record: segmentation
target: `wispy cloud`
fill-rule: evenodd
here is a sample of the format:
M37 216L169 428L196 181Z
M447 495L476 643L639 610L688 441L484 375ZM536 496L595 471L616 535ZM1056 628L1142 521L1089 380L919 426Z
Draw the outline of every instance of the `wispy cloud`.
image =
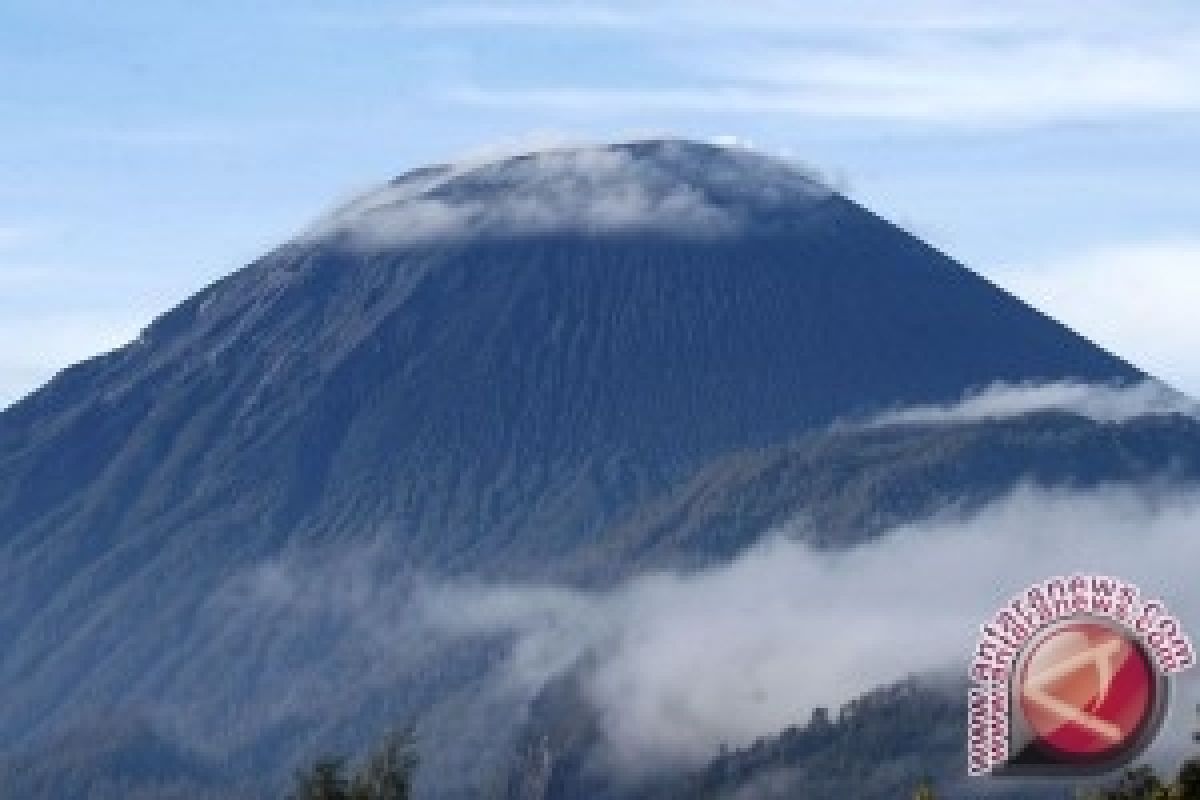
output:
M614 114L665 112L717 114L758 113L976 127L1033 125L1065 120L1086 120L1142 114L1200 110L1200 88L1191 77L1200 67L1200 39L1146 43L1145 48L1071 42L1029 43L962 42L899 50L805 52L801 50L750 53L714 61L722 65L739 64L729 71L698 64L696 71L715 73L702 78L694 76L674 86L629 89L603 86L549 86L513 88L466 84L450 87L449 96L458 102L483 107Z
M872 543L843 551L814 550L805 519L765 533L760 542L729 563L699 571L665 571L646 574L605 590L584 590L556 584L443 581L394 567L385 537L326 558L292 552L234 578L234 602L221 605L220 626L236 618L249 639L317 630L350 628L321 674L336 684L330 664L371 664L347 683L385 682L415 649L502 638L508 653L488 677L494 693L515 705L507 719L520 720L525 704L553 679L573 673L599 722L614 775L702 764L723 745L740 746L808 719L816 706L835 707L869 690L914 674L964 679L979 624L1016 591L1049 575L1082 572L1119 575L1163 599L1188 626L1200 625L1200 586L1192 575L1200 553L1200 490L1164 480L1140 485L1109 485L1082 492L1021 487L983 508L966 511L952 503L930 517L890 529ZM1158 411L1157 395L1133 390L1118 402L1106 388L1093 388L1091 399L1062 386L1058 405L1090 409L1104 419ZM1045 399L1025 393L1004 398L1004 410L1044 408ZM1184 684L1175 709L1190 709L1197 687ZM1182 735L1163 738L1163 759L1188 742ZM979 414L979 399L966 399L963 413ZM317 594L304 589L314 584L330 588Z
M1117 1L1086 9L1065 3L995 5L956 3L921 3L900 13L893 4L861 2L844 9L817 9L792 3L768 3L734 7L708 3L640 9L619 5L560 7L541 20L531 6L449 6L423 18L423 24L464 25L503 20L510 24L603 26L619 33L644 37L639 47L675 78L637 87L599 83L460 81L447 89L449 99L470 106L579 114L750 113L977 127L1028 126L1067 120L1090 120L1144 114L1200 110L1200 86L1191 78L1200 68L1200 26L1164 2L1159 16Z
M296 18L305 23L327 27L353 29L385 26L427 28L476 28L514 27L588 29L603 28L632 29L643 27L648 21L634 9L613 4L586 4L582 3L550 4L527 3L523 4L501 3L490 4L474 3L447 3L432 6L391 11L384 9L357 10L331 9L299 14Z
M793 540L785 527L729 565L698 573L649 575L610 592L586 593L548 587L441 587L425 598L429 614L447 630L477 634L507 632L514 637L508 678L536 686L587 657L586 692L599 714L617 765L629 769L704 762L722 745L742 745L806 719L816 705L838 705L870 689L912 674L939 674L948 669L963 675L978 624L1011 594L1039 578L1082 570L1122 576L1163 597L1186 620L1200 620L1200 595L1190 573L1200 551L1194 528L1200 517L1200 496L1112 488L1086 493L1062 493L1024 489L964 519L950 515L895 529L876 543L842 554L818 553Z
M1024 0L1002 3L972 2L965 0L922 0L900 7L885 0L862 0L817 6L797 0L766 0L749 4L731 4L714 0L668 0L650 5L629 0L608 0L604 2L451 2L429 7L391 11L384 9L344 9L303 12L292 17L306 23L334 27L394 27L464 28L500 26L561 29L603 29L644 34L675 33L690 31L788 32L869 31L908 32L931 31L937 32L1046 31L1061 30L1064 25L1084 25L1090 30L1102 26L1106 18L1117 24L1146 19L1147 10L1138 15L1130 3L1111 0L1091 4L1086 10L1068 2L1032 2ZM1169 24L1172 3L1155 2L1153 17Z
M635 774L651 766L703 764L722 745L741 746L807 718L815 706L837 706L872 688L914 674L961 674L979 622L1010 594L1043 577L1080 571L1123 576L1162 596L1186 620L1200 620L1200 595L1186 565L1200 554L1194 527L1200 520L1200 493L1194 488L1152 484L1107 486L1083 492L1020 487L1004 498L966 514L951 504L932 517L894 528L872 543L849 551L821 553L804 544L804 519L775 531L732 563L698 572L648 574L609 591L587 592L553 586L431 585L422 597L425 618L452 635L507 633L513 638L505 681L535 690L549 679L582 666L585 693L599 716L615 766ZM959 422L1058 409L1113 423L1157 413L1200 414L1200 407L1164 386L1147 382L1130 388L1068 384L992 387L946 407L900 409L877 423ZM1176 758L1185 736L1165 737L1156 758ZM1190 708L1200 686L1189 680L1177 709ZM1172 718L1176 730L1191 720Z
M959 402L953 404L910 407L880 414L862 423L866 427L957 424L989 420L1004 419L1044 412L1062 412L1086 417L1098 422L1118 423L1152 414L1178 414L1200 419L1200 404L1166 385L1148 380L1132 386L1098 385L1075 382L1065 382L1046 384L997 384L967 393Z
M751 205L796 205L829 195L830 190L814 171L738 147L724 147L721 158L699 166L687 152L674 152L679 143L665 143L659 158L637 159L627 150L604 146L587 146L539 151L512 159L457 162L400 179L367 193L318 221L305 237L346 234L352 244L368 248L474 235L510 236L536 232L569 230L596 233L619 231L662 231L699 237L720 236L740 231ZM718 185L728 189L734 199L715 202L705 190Z

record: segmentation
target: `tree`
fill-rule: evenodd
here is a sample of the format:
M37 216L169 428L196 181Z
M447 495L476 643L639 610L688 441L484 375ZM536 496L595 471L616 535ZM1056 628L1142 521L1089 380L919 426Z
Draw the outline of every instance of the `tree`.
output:
M1184 763L1180 769L1176 781L1175 791L1177 800L1200 800L1200 760L1193 759Z
M1140 766L1127 772L1117 788L1117 798L1129 798L1129 800L1156 800L1165 796L1167 788L1151 766Z
M345 758L327 758L316 761L309 770L297 773L295 789L290 800L412 800L411 782L417 763L411 732L406 729L396 729L388 733L377 748L369 755L352 777L347 778Z
M1087 800L1177 800L1176 788L1164 782L1150 766L1140 766L1126 772L1116 784L1098 791L1085 793L1081 796Z
M294 800L347 800L348 781L345 775L345 763L343 758L327 758L316 761L307 772L301 771L296 775L297 787L293 795Z
M351 795L354 800L411 800L411 779L418 761L412 747L412 733L405 729L396 729L387 734L379 746L368 758L355 778Z

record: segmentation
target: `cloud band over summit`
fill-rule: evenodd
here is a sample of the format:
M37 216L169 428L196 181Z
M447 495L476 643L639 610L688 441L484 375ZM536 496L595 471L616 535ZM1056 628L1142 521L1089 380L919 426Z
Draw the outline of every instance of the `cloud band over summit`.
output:
M343 234L360 247L380 247L477 236L510 236L571 231L584 233L659 232L692 237L724 236L742 232L753 212L774 209L800 210L832 192L817 172L739 147L705 147L703 164L695 161L702 146L668 140L609 146L587 146L552 149L481 163L465 161L410 173L357 198L316 223L306 237ZM660 152L655 160L639 159L636 153L652 147Z

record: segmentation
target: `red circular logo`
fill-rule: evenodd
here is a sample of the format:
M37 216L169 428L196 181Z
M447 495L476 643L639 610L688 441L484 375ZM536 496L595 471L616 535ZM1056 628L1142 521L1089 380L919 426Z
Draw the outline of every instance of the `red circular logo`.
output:
M1158 688L1155 671L1143 647L1127 633L1103 622L1073 620L1053 629L1036 644L1025 660L1019 675L1019 700L1022 713L1040 747L1049 750L1064 760L1102 760L1128 750L1143 733L1155 710Z

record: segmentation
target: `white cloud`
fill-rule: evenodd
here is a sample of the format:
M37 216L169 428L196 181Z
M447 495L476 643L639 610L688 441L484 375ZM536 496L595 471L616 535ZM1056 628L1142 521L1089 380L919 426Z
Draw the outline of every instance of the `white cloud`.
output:
M719 134L710 138L710 142L718 146L732 148L738 148L755 149L753 141L735 134Z
M1067 27L1086 30L1124 28L1131 23L1145 24L1148 18L1166 29L1187 18L1187 7L1169 0L1137 4L1115 0L1098 0L1084 8L1064 0L1012 0L1003 3L972 0L916 0L901 7L886 0L851 0L837 4L814 5L800 0L761 0L752 4L731 4L714 0L668 0L650 5L632 0L608 0L604 2L447 2L434 7L406 9L401 13L382 9L323 11L293 16L303 22L331 27L353 28L387 26L429 28L509 27L599 30L644 34L687 31L790 32L869 31L896 32L946 31L969 32L1057 31Z
M1011 418L1031 413L1054 411L1076 414L1103 423L1124 422L1137 417L1153 414L1180 414L1200 419L1200 404L1165 385L1154 381L1145 381L1133 386L1109 386L1070 382L1043 384L995 384L980 390L967 392L959 402L945 405L908 407L880 414L860 424L869 427L932 424L955 424L986 420Z
M520 4L506 3L447 3L432 7L406 8L400 12L374 9L366 11L326 10L299 15L302 21L325 27L351 29L386 26L430 28L497 27L570 28L639 28L643 23L635 9L621 8L615 4L589 4L571 3L556 5L529 3Z
M593 660L585 691L600 715L617 765L627 769L703 763L723 744L740 746L806 719L815 706L837 706L877 686L914 674L942 674L948 669L962 675L979 626L1008 597L1039 578L1079 571L1119 575L1162 597L1187 624L1200 625L1200 591L1192 573L1200 555L1200 493L1110 488L1085 493L1021 490L966 519L949 514L893 530L876 542L845 553L816 552L790 538L786 527L728 565L696 573L646 575L610 592L586 593L551 587L441 587L425 599L432 618L458 634L509 632L515 637L507 678L534 688L584 657ZM1177 711L1188 705L1179 697Z
M597 713L613 769L627 774L702 764L723 745L741 746L808 719L815 706L836 707L874 688L912 675L957 676L963 683L979 625L1023 586L1055 574L1086 572L1122 576L1165 601L1193 634L1200 634L1200 585L1193 574L1200 559L1200 490L1163 481L1140 485L1112 485L1082 492L1022 487L981 509L965 512L953 503L931 517L891 529L869 544L845 551L819 551L806 546L804 519L766 533L760 542L729 563L700 571L648 573L606 590L582 590L554 584L495 584L465 579L449 582L419 576L390 560L389 538L377 537L360 550L343 548L333 556L292 553L236 576L219 614L220 624L254 625L300 637L308 625L325 631L331 619L349 631L320 675L328 683L341 664L370 664L350 682L385 685L414 650L476 637L506 637L509 655L492 672L494 695L516 704L507 718L520 720L522 706L553 678L580 668L585 698ZM1100 386L1088 400L1077 387L1059 386L1040 395L1027 388L991 394L989 404L1005 415L1055 404L1114 420L1161 410L1170 397L1140 387L1119 396ZM1183 681L1157 758L1170 759L1187 745L1198 681ZM973 417L981 414L979 394L961 404ZM969 414L943 408L938 413L958 420ZM330 588L315 594L302 589L313 584Z
M993 5L960 2L922 3L899 10L894 5L861 0L844 8L820 9L789 3L764 3L752 7L705 4L660 8L606 7L610 27L637 31L648 39L643 49L674 67L675 79L655 87L594 84L501 85L466 81L451 87L450 98L469 105L589 114L688 113L760 113L982 127L1018 126L1164 112L1200 110L1200 86L1191 78L1200 68L1200 27L1174 3L1159 3L1156 13L1130 3L1112 2L1086 6L1058 2ZM481 10L459 6L454 14L440 14L443 24L483 23ZM560 26L576 12L580 27L589 27L588 14L562 9L554 17ZM533 25L536 14L512 13L508 21Z
M800 48L783 52L743 52L697 65L697 72L710 72L673 86L631 89L601 86L551 86L508 88L466 83L450 88L451 99L481 107L606 114L670 113L752 113L979 127L1039 125L1064 120L1083 120L1150 113L1200 110L1200 87L1190 77L1200 69L1200 40L1190 37L1181 40L1148 42L1142 47L1114 46L1108 43L936 43L899 50L803 52Z
M1196 301L1200 296L1200 239L1180 238L1102 247L1039 265L992 271L988 276L1034 306L1152 374L1194 396L1200 398L1200 327L1197 323Z
M807 51L794 49L743 53L741 58L720 59L721 63L737 65L720 71L717 80L735 79L753 90L744 94L744 103L760 103L764 109L814 115L968 125L1033 124L1053 121L1200 108L1200 90L1191 77L1200 65L1200 38L1190 35L1177 38L1158 37L1142 42L1081 41L1073 38L1019 41L934 38L930 40L878 47L861 53L852 49Z
M718 184L746 203L774 205L822 196L830 192L814 171L739 148L727 148L721 161L698 165L683 152L673 153L668 142L660 159L638 159L625 150L600 145L542 150L509 159L471 157L368 192L320 220L303 236L318 237L347 232L355 244L372 247L474 235L508 235L565 230L597 233L636 230L666 231L699 237L719 236L739 232L746 213L735 202L710 200L704 189Z

